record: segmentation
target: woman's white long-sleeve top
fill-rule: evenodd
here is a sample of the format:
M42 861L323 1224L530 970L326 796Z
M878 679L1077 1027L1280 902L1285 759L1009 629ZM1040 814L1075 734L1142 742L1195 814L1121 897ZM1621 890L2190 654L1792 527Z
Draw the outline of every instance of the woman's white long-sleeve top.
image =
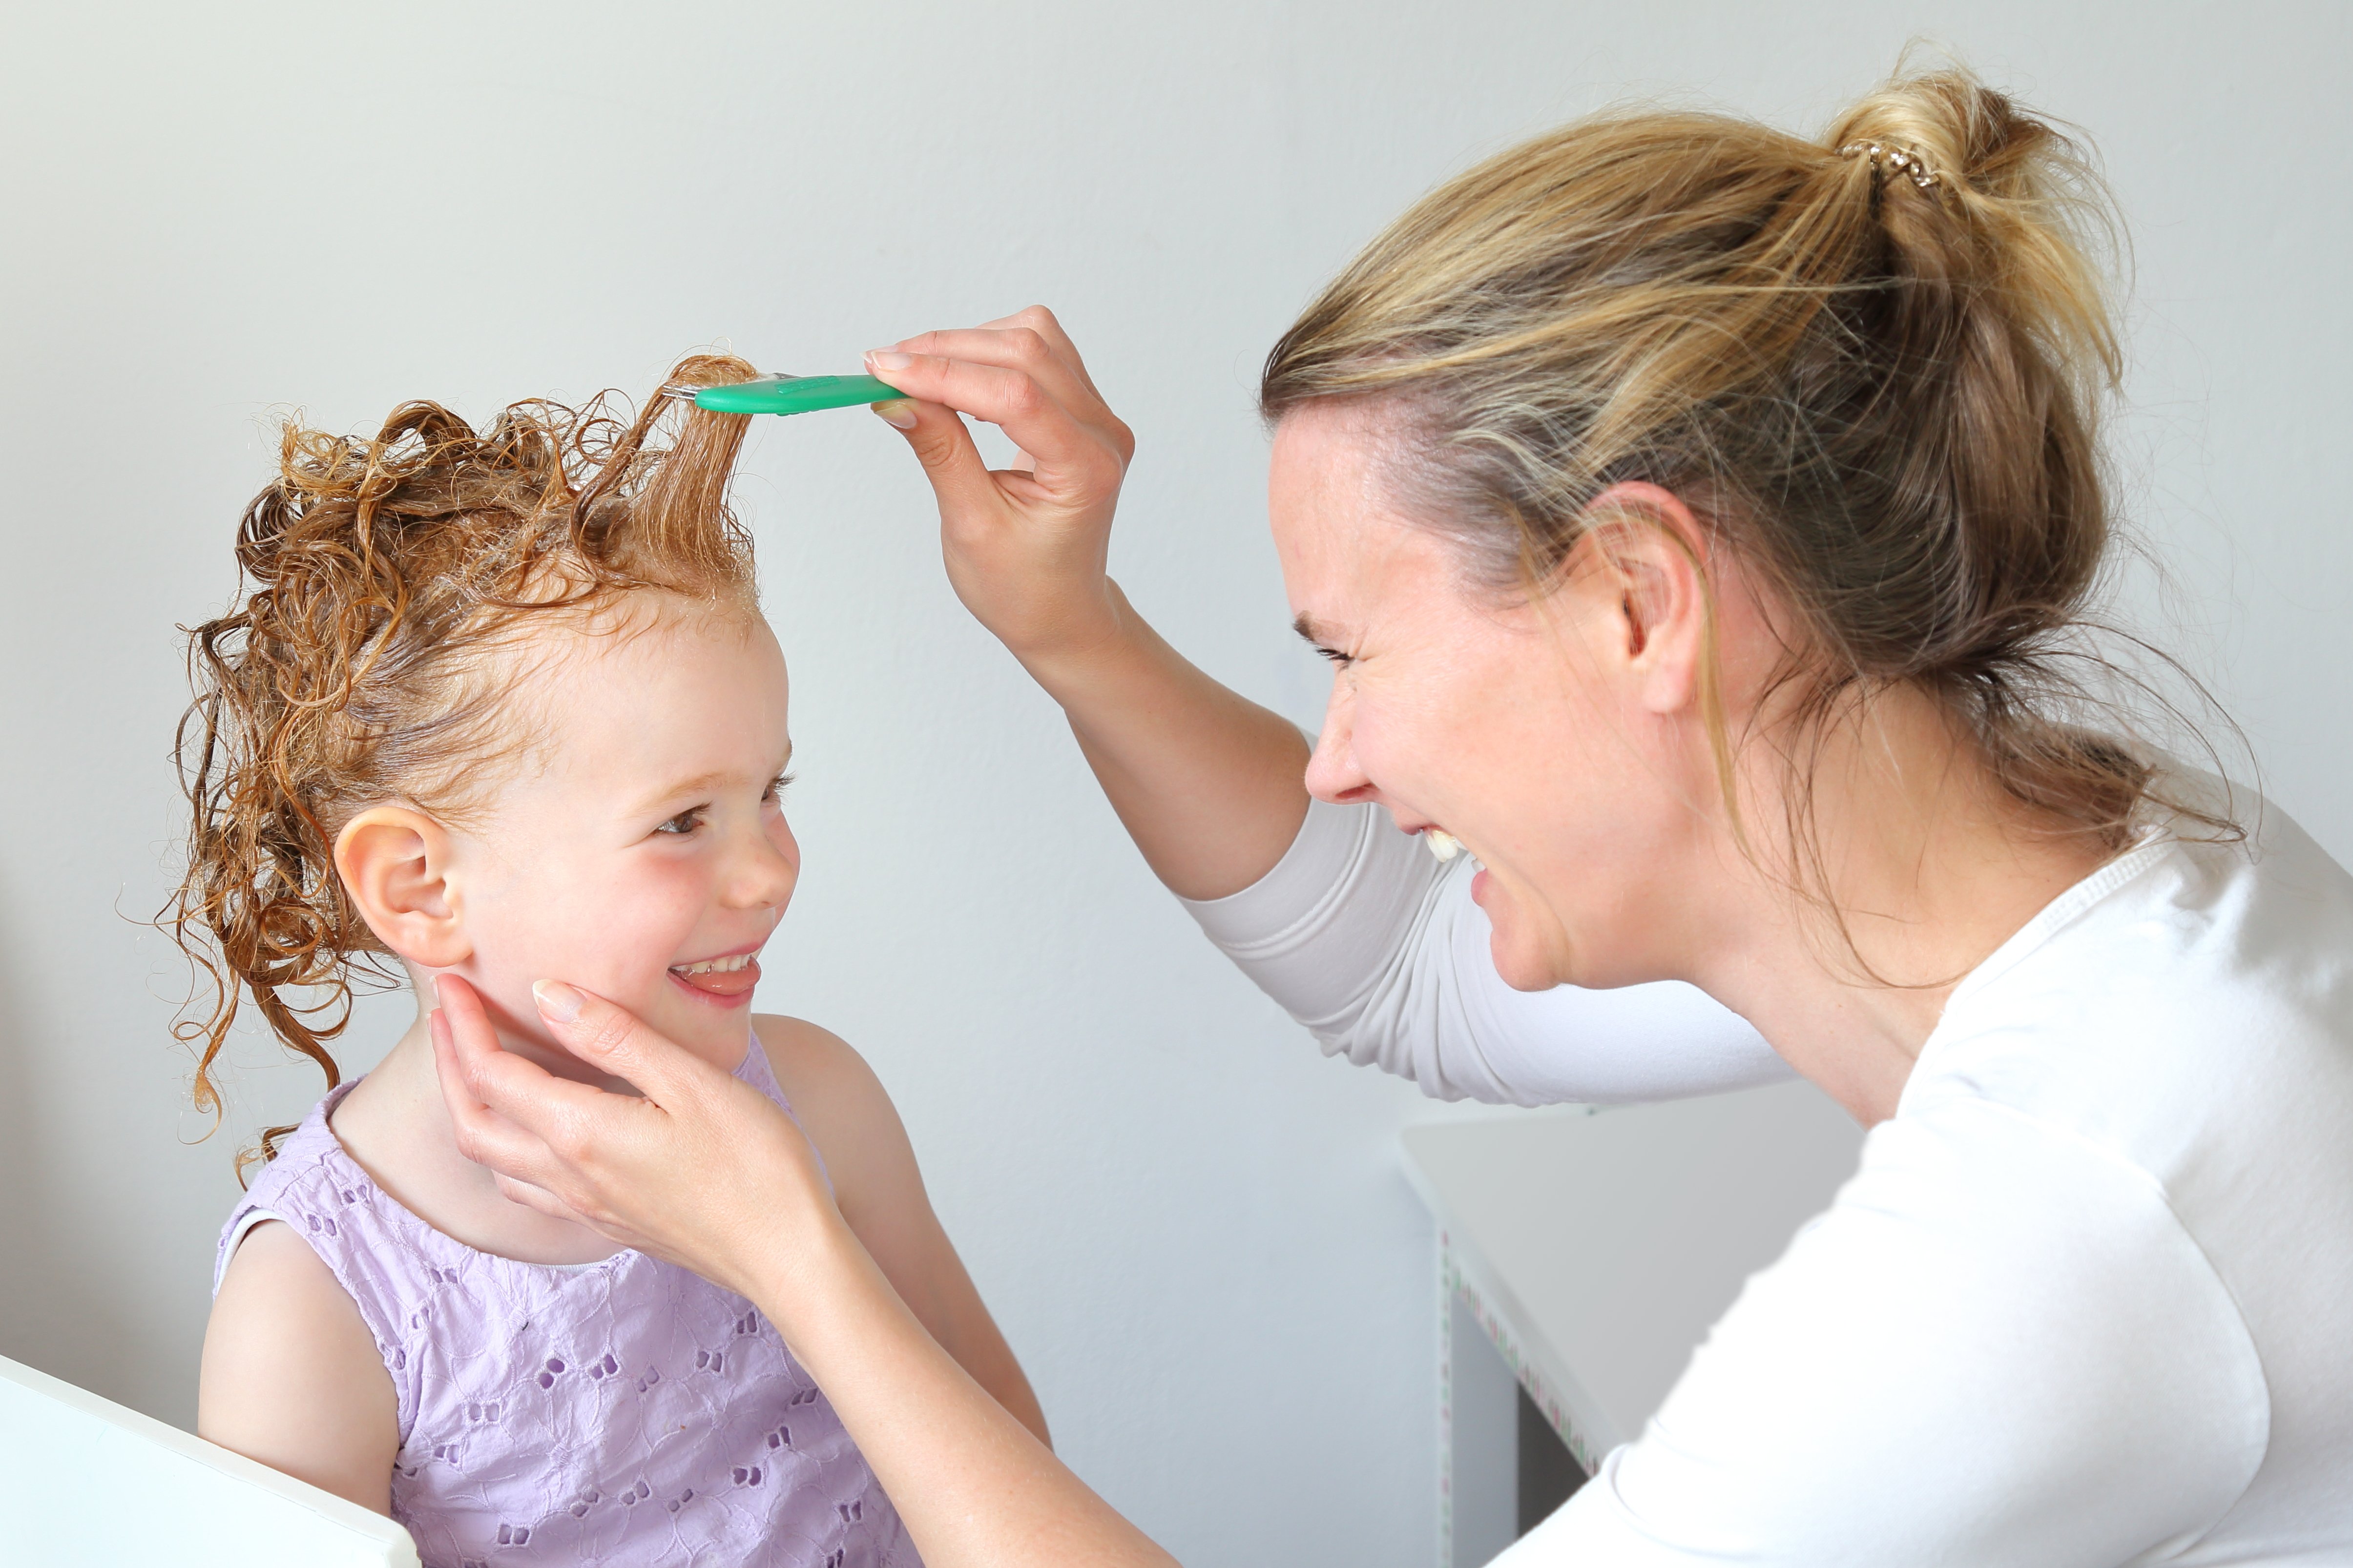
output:
M2275 807L2260 806L2253 848L2152 835L2054 901L1961 982L1920 1055L1894 1117L1869 1131L1857 1173L1774 1265L1751 1279L1638 1440L1614 1451L1570 1503L1506 1555L1513 1566L2034 1564L2353 1564L2353 880ZM1411 1078L1433 1095L1523 1104L1663 1098L1766 1082L1788 1071L1748 1026L1688 986L1514 994L1494 973L1465 860L1442 868L1374 808L1316 805L1278 868L1233 898L1189 906L1210 936L1333 1052Z
M1337 806L1314 802L1285 858L1257 884L1228 899L1186 905L1213 941L1332 1053L1410 1079L1434 1098L1515 1104L1637 1102L1710 1093L1787 1079L1792 1071L1749 1025L1690 985L1671 983L1599 992L1570 987L1534 994L1513 991L1497 974L1489 954L1489 921L1469 895L1473 864L1466 856L1443 866L1375 806Z

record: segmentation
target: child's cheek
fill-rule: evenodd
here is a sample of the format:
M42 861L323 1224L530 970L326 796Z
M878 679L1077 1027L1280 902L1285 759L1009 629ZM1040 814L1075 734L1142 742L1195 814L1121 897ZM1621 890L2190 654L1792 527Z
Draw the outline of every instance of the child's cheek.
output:
M671 963L695 956L684 951L702 916L707 900L697 868L652 856L629 857L586 879L574 898L565 901L565 941L583 966L582 983L641 1014L668 1002L667 970Z

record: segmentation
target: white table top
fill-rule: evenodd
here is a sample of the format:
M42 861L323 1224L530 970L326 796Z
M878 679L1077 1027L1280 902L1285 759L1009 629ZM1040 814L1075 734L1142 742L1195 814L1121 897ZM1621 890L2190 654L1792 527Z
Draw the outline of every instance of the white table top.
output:
M1840 1108L1803 1082L1711 1098L1604 1110L1566 1108L1414 1128L1403 1133L1409 1174L1438 1218L1450 1262L1506 1358L1586 1464L1637 1435L1747 1277L1778 1258L1802 1222L1821 1210L1856 1166L1862 1133Z

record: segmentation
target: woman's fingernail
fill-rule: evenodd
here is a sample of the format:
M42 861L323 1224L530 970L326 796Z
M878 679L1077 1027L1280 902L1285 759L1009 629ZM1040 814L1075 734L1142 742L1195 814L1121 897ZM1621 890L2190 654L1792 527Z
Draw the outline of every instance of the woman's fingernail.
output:
M903 401L889 401L871 405L872 411L887 423L901 430L913 429L917 423L917 414L910 403Z
M581 1010L584 998L578 990L560 981L542 980L534 983L532 989L538 1008L543 1017L553 1023L568 1023L576 1019Z
M869 352L865 358L871 369L887 371L904 370L913 363L913 356L893 350L877 350Z

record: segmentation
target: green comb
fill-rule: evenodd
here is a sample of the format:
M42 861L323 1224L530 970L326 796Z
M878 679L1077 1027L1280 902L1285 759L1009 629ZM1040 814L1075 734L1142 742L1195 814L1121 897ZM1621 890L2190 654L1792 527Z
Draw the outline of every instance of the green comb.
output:
M828 375L799 376L775 374L733 384L691 388L678 386L665 388L666 395L691 398L698 409L732 414L770 414L786 416L826 409L898 399L904 395L878 379L865 375Z

